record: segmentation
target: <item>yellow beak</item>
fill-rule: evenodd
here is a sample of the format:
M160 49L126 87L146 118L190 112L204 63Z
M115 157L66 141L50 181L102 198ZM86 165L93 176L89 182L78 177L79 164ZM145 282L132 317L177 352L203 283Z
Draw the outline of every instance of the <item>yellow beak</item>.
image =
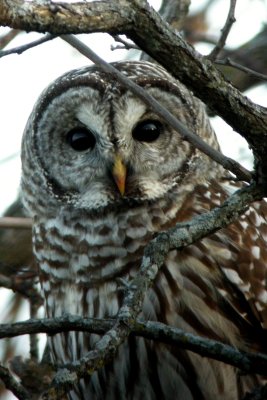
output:
M119 155L116 155L115 158L112 170L112 175L118 188L121 195L123 196L125 192L126 175L127 173L126 167L123 162Z

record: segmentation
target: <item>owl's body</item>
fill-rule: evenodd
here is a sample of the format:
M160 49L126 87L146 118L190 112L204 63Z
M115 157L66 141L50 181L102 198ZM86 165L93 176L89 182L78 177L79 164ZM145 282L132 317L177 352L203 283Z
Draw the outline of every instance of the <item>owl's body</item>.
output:
M39 266L47 316L58 316L67 313L98 318L116 316L123 297L122 280L132 279L139 267L144 247L157 233L221 204L235 188L224 170L186 142L139 99L95 67L73 71L60 78L44 92L34 110L25 131L22 150L22 191L26 208L34 218L33 238L35 255ZM267 209L264 203L253 207L235 224L181 251L174 250L169 253L155 283L146 295L141 317L147 320L155 320L245 349L265 351L263 338L266 316L266 254L265 243L267 231L263 216ZM140 338L131 337L120 348L114 361L79 384L71 394L71 399L113 399L152 400L156 399L237 400L258 383L258 376L240 376L234 368L180 349ZM192 130L214 147L218 146L202 104L161 68L148 63L134 62L116 63L119 69L142 86ZM79 359L93 346L99 336L73 332L53 336L49 340L54 362L60 364Z

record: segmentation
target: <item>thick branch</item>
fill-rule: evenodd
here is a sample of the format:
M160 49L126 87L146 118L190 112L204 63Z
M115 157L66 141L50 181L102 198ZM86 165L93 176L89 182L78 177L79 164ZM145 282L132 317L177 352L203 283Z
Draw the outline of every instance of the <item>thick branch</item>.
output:
M4 26L9 26L28 31L35 31L43 33L49 32L55 35L67 33L82 33L101 32L106 31L110 33L118 33L132 26L133 22L131 8L125 0L116 1L101 1L69 3L70 2L32 2L21 0L0 0L0 24Z
M32 229L32 220L31 218L17 217L0 217L0 228L22 229Z

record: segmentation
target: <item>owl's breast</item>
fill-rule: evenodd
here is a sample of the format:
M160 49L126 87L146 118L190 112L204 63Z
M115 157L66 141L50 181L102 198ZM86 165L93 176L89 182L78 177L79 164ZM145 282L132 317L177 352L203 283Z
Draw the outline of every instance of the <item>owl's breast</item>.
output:
M105 215L97 216L90 215L83 211L67 216L62 213L53 218L38 221L34 227L33 238L35 255L39 265L40 278L46 301L46 309L49 316L60 315L65 312L83 315L100 317L114 315L118 310L118 299L122 294L122 286L120 278L129 279L133 276L139 266L144 247L154 235L172 216L161 207L156 207L149 209L145 207L136 207L123 212L109 213Z

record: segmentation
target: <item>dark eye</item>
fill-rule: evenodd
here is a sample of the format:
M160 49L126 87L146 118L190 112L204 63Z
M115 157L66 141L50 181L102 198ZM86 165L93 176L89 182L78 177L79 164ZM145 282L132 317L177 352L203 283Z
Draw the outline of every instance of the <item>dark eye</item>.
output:
M143 142L152 142L158 139L158 138L161 134L163 132L163 128L162 124L158 121L151 120L147 120L139 123L134 129L132 133L133 138L136 140Z
M95 137L92 132L84 128L73 128L67 135L67 141L72 148L76 151L83 151L94 148L96 141Z

